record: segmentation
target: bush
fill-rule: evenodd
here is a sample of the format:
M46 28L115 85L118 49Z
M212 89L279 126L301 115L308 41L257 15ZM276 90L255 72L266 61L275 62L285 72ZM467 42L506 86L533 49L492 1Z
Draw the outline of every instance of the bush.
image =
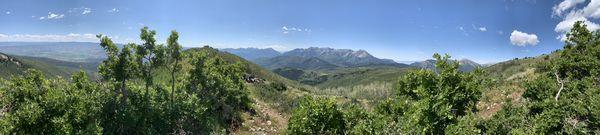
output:
M318 98L320 97L315 98L307 97L301 101L300 105L297 109L293 111L292 115L289 120L287 132L290 134L341 134L345 133L346 129L346 122L344 118L344 113L340 110L336 104L334 99Z
M436 53L434 57L437 61L436 65L437 71L427 70L421 70L409 73L400 78L398 86L398 93L396 101L382 105L387 107L378 107L383 110L378 111L396 118L402 124L401 129L408 134L443 134L446 127L456 123L460 117L476 112L475 105L481 95L481 85L484 81L477 75L481 74L481 70L465 73L459 71L459 66L457 62L451 62L448 56L442 57Z
M14 78L7 83L5 87L0 87L2 98L1 106L5 109L1 117L0 124L2 134L9 134L13 133L20 134L98 134L102 132L99 116L103 102L103 96L101 91L86 78L85 73L79 73L73 76L74 83L68 83L64 80L60 79L56 80L47 80L40 71L33 70L28 70L25 76Z

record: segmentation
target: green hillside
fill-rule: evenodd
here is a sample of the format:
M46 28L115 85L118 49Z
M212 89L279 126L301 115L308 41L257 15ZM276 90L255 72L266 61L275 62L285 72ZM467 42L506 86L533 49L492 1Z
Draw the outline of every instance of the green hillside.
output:
M98 62L71 62L56 60L48 58L35 57L17 56L13 56L1 53L0 54L0 74L4 79L8 78L12 75L18 75L23 74L26 70L31 68L36 69L41 71L50 77L55 77L59 76L64 77L69 77L73 73L78 71L81 69L85 71L94 78L96 77Z

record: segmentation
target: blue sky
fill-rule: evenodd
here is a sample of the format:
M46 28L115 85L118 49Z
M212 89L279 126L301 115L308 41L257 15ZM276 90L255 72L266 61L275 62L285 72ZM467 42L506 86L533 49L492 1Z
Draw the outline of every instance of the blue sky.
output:
M436 0L403 1L399 0L306 0L299 1L283 0L205 0L198 1L186 0L161 1L139 0L106 0L102 1L80 0L0 0L0 41L97 41L93 35L101 33L113 37L115 41L122 43L139 42L139 30L143 25L157 30L159 41L164 42L170 30L180 31L180 42L187 47L208 45L219 48L255 47L262 48L270 47L281 51L315 46L366 50L377 57L393 59L399 61L410 61L428 59L434 53L448 53L457 59L468 58L481 63L497 62L518 57L535 56L561 48L563 44L559 37L569 30L573 20L581 20L590 25L589 29L598 29L596 23L600 17L599 2L586 0L458 0L454 1Z

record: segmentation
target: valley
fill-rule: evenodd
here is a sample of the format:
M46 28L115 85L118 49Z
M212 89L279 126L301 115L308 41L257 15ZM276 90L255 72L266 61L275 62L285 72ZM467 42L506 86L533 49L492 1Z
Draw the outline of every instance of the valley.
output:
M600 134L600 0L431 0L419 1L379 0L354 1L340 0L188 0L169 1L147 0L0 0L0 135L56 135L88 134L105 135L189 135L409 135L577 135Z
M373 110L381 103L398 94L395 90L397 86L397 81L410 72L422 70L435 70L435 60L429 60L413 63L409 65L397 63L389 60L375 58L365 51L356 51L345 49L319 48L297 49L289 52L265 54L264 56L243 58L249 54L261 54L265 52L272 52L272 49L215 49L207 46L202 48L189 48L184 51L185 56L191 56L196 53L208 54L212 57L218 57L230 63L241 63L245 70L245 76L251 76L260 81L246 83L255 107L259 114L249 113L243 113L245 124L238 132L242 134L251 133L259 133L278 134L283 132L293 111L305 96L330 97L343 106L352 105L359 105L369 110ZM39 69L49 77L53 76L67 78L81 70L88 73L91 78L99 78L97 68L100 62L89 62L94 57L105 57L104 54L92 56L78 55L82 58L74 58L69 61L56 60L52 58L34 57L37 50L27 49L32 46L12 46L11 49L22 50L16 54L24 54L25 56L3 54L3 76L8 80L12 76L26 74L26 69ZM497 98L501 95L522 94L522 90L505 91L499 90L509 86L517 80L514 76L521 78L531 75L519 75L531 68L533 61L540 58L528 58L521 60L512 60L485 67L466 59L459 61L459 71L468 72L481 68L496 78L507 78L495 81L503 82L484 92L482 101L478 103L482 117L489 117L501 108L501 104L506 100L515 97ZM156 81L168 86L169 77L167 69L159 69L154 74ZM190 72L192 61L183 59L182 72ZM61 54L60 49L54 49L55 51L45 53L53 56ZM37 48L47 48L55 44L50 44L45 47L37 44ZM87 59L88 62L72 62L76 60ZM457 61L449 61L453 63Z

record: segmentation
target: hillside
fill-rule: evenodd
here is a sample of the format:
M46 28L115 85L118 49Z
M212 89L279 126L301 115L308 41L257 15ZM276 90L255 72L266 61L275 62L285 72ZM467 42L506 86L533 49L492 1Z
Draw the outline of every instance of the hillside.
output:
M191 48L184 51L183 54L187 56L183 61L184 68L179 72L188 72L191 67L189 59L193 53L205 53L209 55L209 57L219 57L230 63L241 63L245 68L246 76L254 78L260 81L254 82L247 82L246 85L248 88L250 96L253 101L254 111L248 112L246 113L245 126L243 126L241 130L237 131L240 134L258 133L279 134L284 130L291 112L297 105L302 96L307 95L311 95L310 93L314 88L283 77L259 66L243 58L224 51L220 51L211 47L206 46L201 48ZM157 78L168 78L167 72L163 71L156 74ZM167 82L165 79L160 82ZM274 90L276 89L285 89L283 90Z
M85 71L93 78L97 78L97 67L99 64L99 62L71 62L51 59L49 58L32 57L22 56L14 56L0 53L0 74L4 79L8 78L12 75L19 75L23 73L28 69L36 69L41 71L50 77L55 77L60 76L64 78L68 78L71 74L80 70L81 69Z

